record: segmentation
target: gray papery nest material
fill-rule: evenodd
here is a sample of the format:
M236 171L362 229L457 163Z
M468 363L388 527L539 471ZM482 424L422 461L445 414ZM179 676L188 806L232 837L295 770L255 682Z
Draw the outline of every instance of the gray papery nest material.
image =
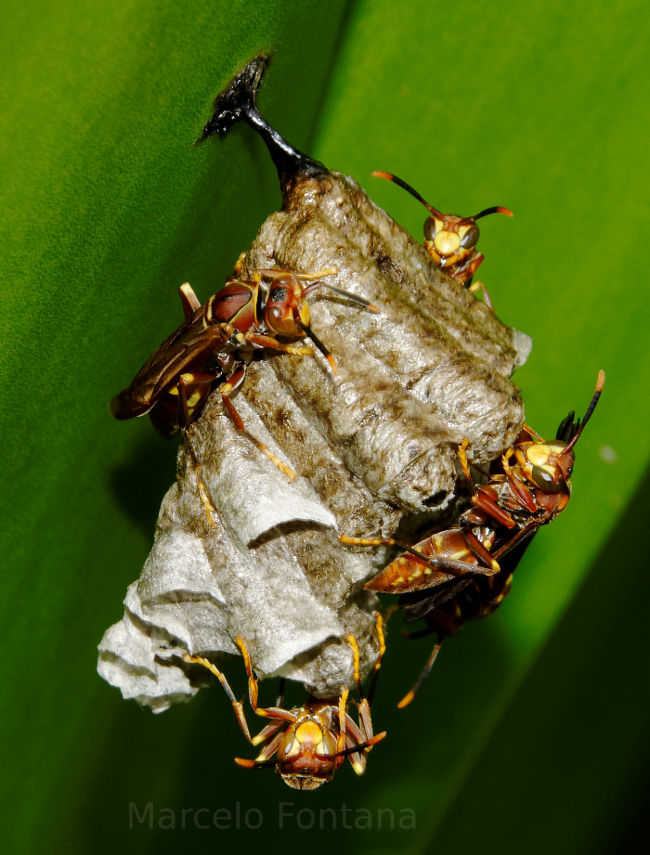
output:
M333 353L339 366L336 379L319 353L313 358L279 354L249 364L245 384L234 399L248 430L300 476L293 483L242 434L224 412L219 393L212 396L201 417L189 430L204 481L219 513L211 527L199 497L194 466L181 445L177 481L164 498L151 551L139 579L127 589L124 618L106 632L99 646L99 673L127 696L158 711L197 692L181 655L188 652L218 659L221 653L237 654L234 638L244 637L259 677L284 676L300 682L317 697L337 697L342 686L352 686L352 655L344 635L353 632L359 644L363 675L371 669L378 652L373 615L379 601L362 587L381 567L382 551L341 546L337 533L387 537L413 519L437 521L455 508L457 446L467 437L474 463L491 462L516 439L524 418L520 393L508 378L530 353L528 336L504 326L486 306L434 266L423 247L371 201L355 181L299 154L293 167L274 152L285 198L282 210L267 217L245 258L242 278L263 267L307 273L331 267L338 272L324 280L373 302L381 311L373 313L323 289L308 298L314 331ZM244 665L233 660L225 666L229 675Z

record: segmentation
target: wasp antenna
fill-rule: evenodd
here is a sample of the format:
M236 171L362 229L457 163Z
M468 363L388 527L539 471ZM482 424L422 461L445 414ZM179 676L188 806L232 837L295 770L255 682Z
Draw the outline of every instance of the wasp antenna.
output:
M328 759L347 756L348 755L360 752L375 745L386 737L387 733L388 732L384 731L363 742L357 744L331 754L325 755Z
M379 307L362 297L356 295L350 292L325 282L319 281L309 285L303 289L303 297L320 288L324 288L359 305L373 313L379 313Z
M573 449L591 416L598 402L604 386L605 378L604 370L600 370L598 376L594 394L585 414L579 425L575 434L561 454L564 454Z
M493 206L483 210L476 215L470 218L476 220L488 215L496 213L502 214L510 217L514 216L513 212L509 209L505 207L501 206Z
M382 171L376 171L372 172L372 177L378 177L383 178L397 184L408 192L429 210L435 217L444 218L440 211L428 203L414 188L398 177L390 173Z

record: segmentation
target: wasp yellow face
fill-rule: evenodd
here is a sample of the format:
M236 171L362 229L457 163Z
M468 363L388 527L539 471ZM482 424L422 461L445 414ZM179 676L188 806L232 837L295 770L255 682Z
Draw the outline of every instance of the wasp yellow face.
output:
M309 790L314 789L331 780L337 767L337 758L333 757L337 749L336 740L322 722L315 717L311 716L300 720L289 728L278 749L276 770L286 784L294 789Z
M469 283L473 274L484 258L475 249L479 236L479 230L475 221L489 214L500 213L511 217L513 212L502 206L495 206L485 209L470 217L464 217L448 214L443 214L429 203L412 187L394 174L382 171L373 171L373 176L384 178L402 187L422 204L431 214L425 222L424 228L425 248L435 263L440 267L448 269L465 261L462 274L457 271L450 274L462 284Z
M424 229L425 247L435 262L442 267L449 267L465 259L473 252L478 240L480 232L474 221L452 215L444 215L438 216L432 215L425 222Z
M565 454L566 444L558 440L547 443L522 443L516 449L517 462L525 476L533 485L546 492L553 493L561 492L567 488L574 462L574 456L571 450Z

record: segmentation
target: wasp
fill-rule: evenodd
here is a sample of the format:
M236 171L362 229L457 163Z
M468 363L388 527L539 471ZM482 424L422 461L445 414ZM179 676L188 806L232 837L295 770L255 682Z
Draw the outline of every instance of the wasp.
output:
M367 697L363 694L360 677L359 651L355 637L350 633L346 638L352 649L354 676L359 696L357 704L359 724L355 723L347 710L349 690L345 687L337 699L318 699L311 696L303 706L287 710L283 704L284 680L281 684L279 696L274 707L263 707L258 704L258 682L253 672L250 655L244 640L240 636L235 640L244 660L248 681L249 700L254 713L271 721L255 736L251 736L242 703L236 699L224 674L206 657L185 655L183 660L206 667L219 681L231 702L239 726L247 740L254 746L262 746L256 759L234 758L236 763L243 768L275 767L276 772L290 788L302 790L313 790L330 781L347 756L357 776L365 772L367 754L373 746L385 738L386 731L374 735L370 711L370 703L374 681ZM382 619L377 613L376 622L380 647L379 655L374 667L374 677L378 672L385 647Z
M311 329L307 296L322 287L375 313L379 309L367 301L320 280L337 272L331 269L305 274L273 269L261 269L249 280L230 277L225 286L202 305L189 283L184 283L179 290L185 316L185 322L167 338L141 368L129 386L112 399L111 410L114 417L121 420L149 414L154 426L166 437L181 431L191 448L185 429L198 418L211 391L219 387L224 406L238 430L245 432L260 450L291 479L297 476L266 447L246 430L244 423L229 396L244 383L247 366L255 350L279 351L300 356L313 355L315 351L309 346L286 343L278 340L308 337L327 360L333 375L337 372L337 361ZM316 280L307 285L301 284L306 280Z
M481 232L475 221L490 214L498 213L513 217L512 211L502 206L494 206L484 209L474 216L466 217L442 213L427 202L417 191L404 181L391 173L376 170L372 175L391 181L406 190L428 209L431 215L424 222L424 245L429 255L436 265L445 271L460 284L474 293L482 289L485 302L492 309L492 303L483 284L479 282L472 284L474 274L483 261L485 257L475 249Z
M399 603L407 621L425 620L427 628L413 635L437 634L436 644L413 688L398 703L399 708L408 705L432 668L444 639L456 634L468 620L489 615L496 610L510 590L513 573L537 530L553 520L567 507L571 494L571 477L575 460L574 449L599 400L606 376L600 370L592 399L582 420L576 419L573 411L561 422L554 440L547 441L525 424L516 442L493 467L487 483L473 488L469 509L462 513L454 527L434 533L412 546L390 539L357 538L341 535L339 540L350 545L395 546L405 550L364 587L370 591L402 595ZM459 449L459 461L465 480L473 486L467 456L468 441L464 440Z

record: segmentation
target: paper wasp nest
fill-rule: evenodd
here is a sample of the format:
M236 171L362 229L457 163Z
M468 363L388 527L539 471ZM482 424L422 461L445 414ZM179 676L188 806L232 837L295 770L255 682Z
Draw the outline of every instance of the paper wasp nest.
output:
M454 505L456 447L467 436L473 461L490 462L515 440L524 419L519 391L508 378L531 350L528 337L503 325L487 307L433 265L423 247L376 205L351 178L332 172L293 149L260 119L254 95L266 65L258 56L219 97L205 134L224 134L237 118L253 124L266 141L280 175L285 204L265 221L245 257L243 278L262 267L308 273L333 266L338 272L327 280L378 305L377 315L323 290L309 299L313 330L338 360L338 376L334 378L319 353L313 358L279 354L253 362L235 401L247 428L300 476L292 482L236 430L216 393L190 431L205 483L217 507L219 518L210 526L198 493L194 467L181 445L177 482L164 497L152 550L139 580L128 589L123 620L109 629L100 643L99 673L128 696L159 710L196 692L181 657L184 652L207 654L236 653L235 636L246 639L258 676L289 676L320 697L336 696L343 685L352 685L352 657L344 636L351 631L358 638L364 674L378 655L372 613L379 603L362 585L378 571L376 552L341 546L337 533L389 536L411 516L430 515L432 523ZM228 673L243 665L234 659L225 665Z

